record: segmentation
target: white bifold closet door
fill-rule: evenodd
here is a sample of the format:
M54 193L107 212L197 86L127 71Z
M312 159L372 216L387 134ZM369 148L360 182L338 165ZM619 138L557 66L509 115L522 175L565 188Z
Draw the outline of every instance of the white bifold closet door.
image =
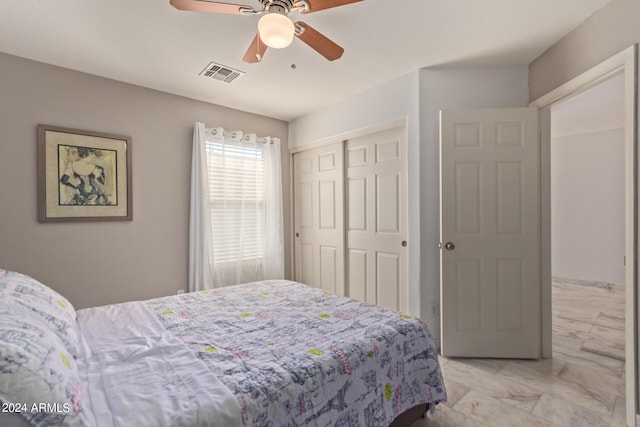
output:
M345 153L347 216L346 223L347 239L347 279L349 296L370 303L405 312L408 308L406 238L405 153L404 128L395 128L389 130L367 135L347 141Z
M343 173L343 157L342 142L315 148L294 154L294 210L295 232L295 280L316 287L345 296L344 275L344 244Z
M364 301L405 312L408 307L406 220L406 131L403 126L358 137L342 142L300 152L294 155L294 214L296 238L295 253L295 280Z

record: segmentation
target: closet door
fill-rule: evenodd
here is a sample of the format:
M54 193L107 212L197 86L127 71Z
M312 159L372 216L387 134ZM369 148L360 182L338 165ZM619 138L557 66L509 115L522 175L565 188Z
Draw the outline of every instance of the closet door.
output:
M399 127L347 140L345 154L346 182L346 223L347 243L346 266L347 292L350 297L370 303L405 312L408 308L406 221L406 163L405 152L406 148L405 127Z
M343 295L345 294L344 279L344 233L343 190L343 154L342 143L340 142L300 152L294 154L294 211L295 233L295 272L294 277L296 281Z

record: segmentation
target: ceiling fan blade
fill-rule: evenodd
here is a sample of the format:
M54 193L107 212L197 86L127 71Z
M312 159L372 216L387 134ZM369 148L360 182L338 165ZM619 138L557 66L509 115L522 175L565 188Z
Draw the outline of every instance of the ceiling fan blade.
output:
M301 13L309 13L317 11L332 8L361 1L363 0L306 0L309 5L309 10Z
M330 61L338 59L343 55L344 49L317 31L307 24L299 21L294 24L296 27L296 37L297 37L313 49Z
M223 3L213 1L199 0L170 0L170 4L177 9L187 11L218 13L229 14L241 14L243 10L253 10L251 6L233 4Z
M267 47L260 38L259 34L256 35L250 45L243 58L243 61L247 63L256 63L261 61L266 51Z

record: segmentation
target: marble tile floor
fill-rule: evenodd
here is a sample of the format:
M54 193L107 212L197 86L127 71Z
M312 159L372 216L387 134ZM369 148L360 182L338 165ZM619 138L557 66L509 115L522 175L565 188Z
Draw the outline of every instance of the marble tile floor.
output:
M536 360L440 358L448 394L448 402L438 406L435 414L415 423L412 427L467 426L482 427L519 426L625 426L624 335L624 290L621 286L590 282L579 282L557 279L553 285L553 358Z

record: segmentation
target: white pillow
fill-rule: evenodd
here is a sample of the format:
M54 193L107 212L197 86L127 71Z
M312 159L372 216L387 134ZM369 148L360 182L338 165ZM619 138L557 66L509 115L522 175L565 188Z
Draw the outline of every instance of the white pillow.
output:
M79 351L79 342L75 308L67 299L55 291L32 278L23 274L0 269L0 306L8 304L11 308L22 307L32 312L32 317L41 319L60 339L72 356L77 356Z
M0 269L0 399L4 409L17 413L35 425L78 426L86 425L82 404L82 390L75 359L79 350L78 334L75 309L66 298L29 276Z
M82 388L75 360L60 339L46 324L39 315L24 306L1 303L0 308L0 399L7 410L18 413L35 425L78 426L86 426L83 408Z

